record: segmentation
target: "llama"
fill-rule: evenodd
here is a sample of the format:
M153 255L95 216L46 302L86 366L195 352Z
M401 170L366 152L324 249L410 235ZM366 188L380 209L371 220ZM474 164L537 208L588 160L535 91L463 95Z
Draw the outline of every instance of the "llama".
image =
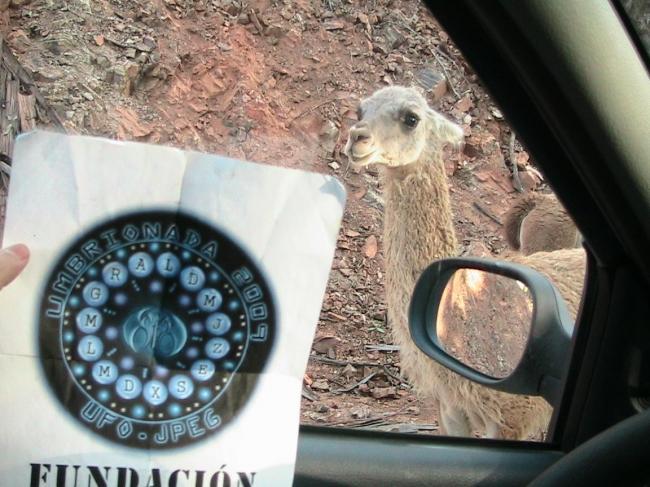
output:
M518 199L505 215L504 222L505 238L512 249L520 251L524 255L528 255L542 251L552 251L564 248L573 248L580 247L582 243L582 238L571 218L554 196L542 194L532 193Z
M415 282L425 267L435 260L459 255L459 251L453 223L448 186L442 160L443 146L448 143L458 147L463 141L462 129L430 108L422 95L413 88L391 86L380 90L361 102L359 108L360 121L351 127L345 151L352 165L358 168L374 163L380 165L384 188L385 209L384 232L388 317L394 340L399 345L402 369L418 393L423 397L437 402L440 412L440 426L444 433L455 436L469 436L473 430L492 438L524 439L543 434L548 425L552 409L543 398L509 394L487 388L461 377L423 354L411 340L408 327L408 309ZM582 249L533 254L529 257L517 256L513 259L538 270L554 281L565 299L574 318L580 300L585 261Z

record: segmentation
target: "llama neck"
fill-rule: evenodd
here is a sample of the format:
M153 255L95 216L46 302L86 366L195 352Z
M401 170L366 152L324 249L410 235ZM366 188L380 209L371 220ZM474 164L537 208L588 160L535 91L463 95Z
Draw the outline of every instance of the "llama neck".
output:
M414 348L408 332L408 308L415 283L420 274L432 261L457 255L457 242L453 224L448 185L443 165L439 160L397 168L389 168L384 171L385 214L384 221L384 244L386 264L386 283L388 314L395 340L404 350Z
M385 194L385 210L384 233L387 267L395 271L398 266L402 271L411 271L415 279L433 260L457 255L457 242L453 223L447 179L441 161L423 162L397 168L389 168L384 172Z

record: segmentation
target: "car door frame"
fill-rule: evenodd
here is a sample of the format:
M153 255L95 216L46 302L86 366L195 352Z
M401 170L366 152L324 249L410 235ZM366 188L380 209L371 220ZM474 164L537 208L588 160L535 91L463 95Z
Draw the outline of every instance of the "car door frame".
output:
M650 220L642 218L650 208L644 188L650 187L650 145L643 107L650 106L650 87L638 84L648 73L613 5L597 6L588 0L556 1L537 0L453 1L440 0L425 2L478 74L544 172L546 178L576 222L587 243L589 254L586 285L562 402L557 409L551 442L544 444L390 434L307 427L301 427L294 485L522 485L581 443L635 412L630 400L630 350L638 343L648 311L650 260L644 253L650 246ZM636 105L617 90L634 90ZM603 93L611 78L614 69L618 85ZM590 29L609 36L605 44ZM585 59L594 61L593 71Z

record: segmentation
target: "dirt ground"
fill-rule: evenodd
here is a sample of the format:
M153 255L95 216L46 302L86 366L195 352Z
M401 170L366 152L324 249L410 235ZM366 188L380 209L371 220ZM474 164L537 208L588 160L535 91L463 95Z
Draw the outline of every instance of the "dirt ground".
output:
M450 156L447 167L457 230L464 254L497 255L505 248L499 221L515 193L511 175L513 164L517 165L524 190L545 190L544 183L497 108L453 44L420 2L413 0L252 0L243 2L231 0L0 0L0 32L71 132L169 145L335 175L347 186L349 197L332 271L304 383L302 423L436 434L438 427L435 409L417 398L400 375L399 357L387 327L383 283L381 187L376 172L353 173L341 152L349 128L355 121L357 100L388 84L421 85L435 108L463 126L468 140L462 153Z

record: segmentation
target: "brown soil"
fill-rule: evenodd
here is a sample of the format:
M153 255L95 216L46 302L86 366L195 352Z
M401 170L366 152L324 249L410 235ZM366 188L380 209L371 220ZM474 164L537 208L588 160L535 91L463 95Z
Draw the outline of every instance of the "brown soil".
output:
M510 151L510 129L460 54L420 2L413 0L234 1L226 0L11 0L17 5L0 12L0 32L72 132L163 144L221 154L259 162L332 174L344 181L350 195L304 385L302 423L436 433L436 409L417 398L400 375L399 359L387 327L383 285L382 203L377 173L353 174L341 152L349 126L354 123L357 100L385 84L425 85L435 72L447 76L447 93L434 101L434 93L428 93L434 107L465 127L467 143L462 154L452 155L447 166L457 229L465 254L498 255L505 247L498 222L514 195L509 166L519 164L525 189L538 189L542 180L529 164L529 156L516 142Z

